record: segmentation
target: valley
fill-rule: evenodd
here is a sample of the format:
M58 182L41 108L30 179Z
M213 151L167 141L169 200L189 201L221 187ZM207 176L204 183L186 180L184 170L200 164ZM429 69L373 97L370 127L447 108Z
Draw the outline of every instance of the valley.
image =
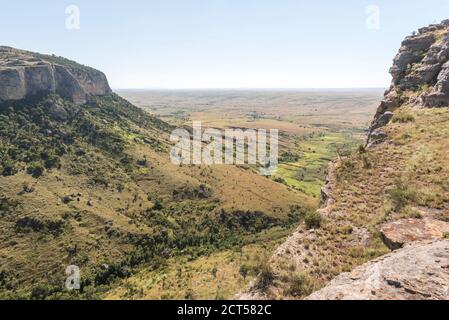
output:
M203 126L217 128L280 128L280 165L276 174L268 179L273 183L284 186L307 197L315 209L319 206L320 191L325 179L329 162L333 159L356 150L366 139L366 130L381 97L383 90L306 92L300 91L141 91L119 91L120 95L156 117L176 126L190 126L192 121L202 121ZM162 269L144 269L125 281L106 295L106 299L231 299L251 282L254 277L266 268L266 262L272 253L295 228L295 224L287 228L273 228L251 237L249 244L215 252L193 260L188 256L173 258ZM238 206L250 207L244 197L234 194L232 199L242 201ZM225 184L230 177L222 177Z
M404 40L391 68L392 86L384 93L381 89L340 90L124 90L112 91L103 73L70 60L7 47L0 47L0 237L0 299L52 300L57 299L309 299L440 299L446 298L448 238L448 148L449 54L448 21L421 29ZM184 128L189 136L193 121L201 121L203 128L230 129L279 129L279 169L270 176L262 176L257 165L211 165L175 164L170 160L173 144L170 137L174 129ZM67 270L78 270L80 276L74 289L67 284Z

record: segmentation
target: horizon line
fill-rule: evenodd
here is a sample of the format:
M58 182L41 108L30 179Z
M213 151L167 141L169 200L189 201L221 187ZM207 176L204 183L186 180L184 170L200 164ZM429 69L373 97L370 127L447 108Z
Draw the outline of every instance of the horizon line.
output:
M190 87L192 88L184 87L159 87L137 88L130 87L128 88L124 88L112 87L112 90L117 91L127 91L125 90L134 91L166 91L177 90L181 91L210 90L265 90L281 90L290 91L295 90L302 91L311 90L309 91L326 90L334 90L332 91L341 90L385 90L389 87L284 87L234 87Z

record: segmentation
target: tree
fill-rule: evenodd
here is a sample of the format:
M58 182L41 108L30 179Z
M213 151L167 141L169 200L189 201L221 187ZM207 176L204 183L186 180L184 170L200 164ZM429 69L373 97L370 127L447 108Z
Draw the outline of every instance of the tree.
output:
M243 264L243 266L242 264L239 270L240 275L244 278L245 281L248 275L249 271L249 267L247 265Z

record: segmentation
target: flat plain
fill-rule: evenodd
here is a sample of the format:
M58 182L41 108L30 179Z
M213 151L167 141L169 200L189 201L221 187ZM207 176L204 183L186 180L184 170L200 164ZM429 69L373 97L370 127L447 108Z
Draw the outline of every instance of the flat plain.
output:
M365 142L367 130L384 91L383 89L371 89L285 90L118 90L119 94L151 114L177 126L191 126L193 121L201 121L203 126L211 128L278 129L280 133L280 165L277 173L273 178L316 198L319 197L320 189L324 181L327 166L330 160Z

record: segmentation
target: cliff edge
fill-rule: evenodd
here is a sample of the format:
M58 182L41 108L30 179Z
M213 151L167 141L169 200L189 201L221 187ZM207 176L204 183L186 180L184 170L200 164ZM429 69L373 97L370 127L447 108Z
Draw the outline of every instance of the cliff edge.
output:
M101 72L92 68L86 67L72 61L59 57L40 54L8 47L0 46L0 103L11 101L17 101L31 98L44 96L48 94L55 93L78 104L84 104L93 96L100 96L105 95L111 92L106 76Z
M392 83L378 109L370 128L368 145L371 146L385 139L385 134L382 128L391 121L395 110L402 106L426 107L427 108L449 106L449 20L445 20L439 24L434 24L420 29L412 35L407 37L402 43L400 49L393 62L390 72L392 76Z

